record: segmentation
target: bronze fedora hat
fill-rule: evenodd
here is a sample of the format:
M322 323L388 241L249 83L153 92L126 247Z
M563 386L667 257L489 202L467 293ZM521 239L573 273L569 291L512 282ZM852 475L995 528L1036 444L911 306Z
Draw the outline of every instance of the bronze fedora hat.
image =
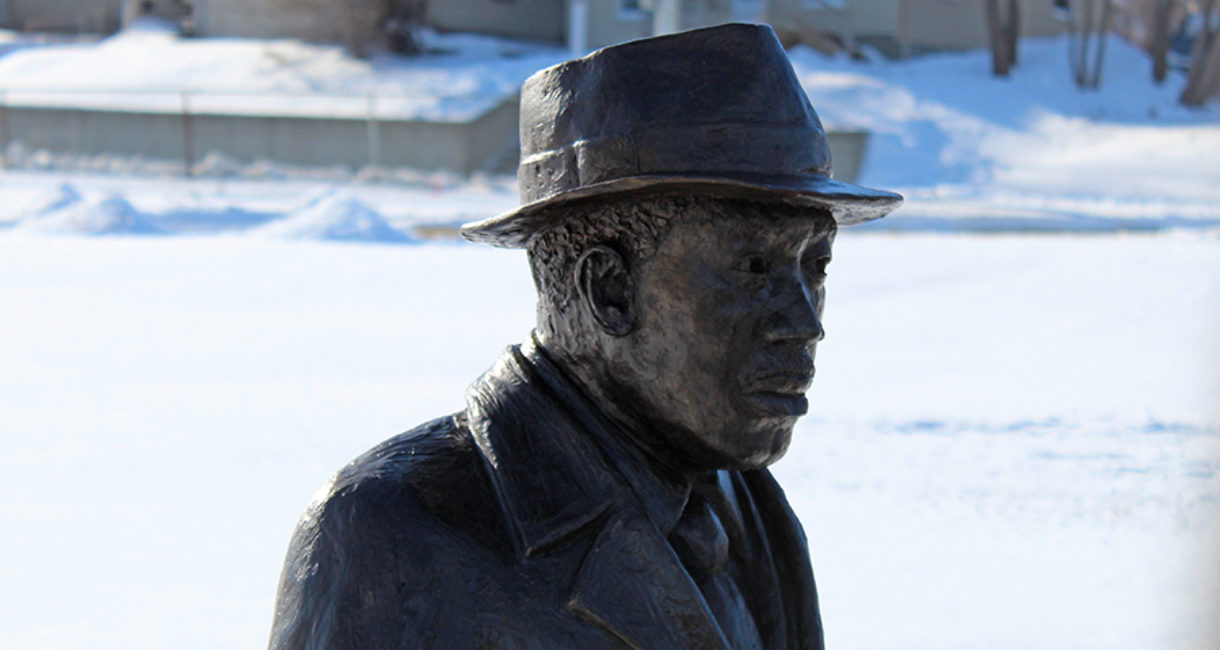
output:
M461 233L468 240L510 248L525 247L533 235L555 223L562 213L553 207L598 195L661 190L697 191L819 207L828 210L840 225L851 225L882 217L902 203L901 195L834 180L825 132L774 31L767 25L734 23L623 43L534 73L522 86L520 117L521 158L517 176L522 206L508 213L462 226Z

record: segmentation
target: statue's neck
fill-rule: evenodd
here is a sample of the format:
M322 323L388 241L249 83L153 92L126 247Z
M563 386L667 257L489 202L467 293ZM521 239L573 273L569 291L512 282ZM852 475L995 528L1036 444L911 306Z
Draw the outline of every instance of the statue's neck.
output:
M692 467L687 453L668 443L674 437L665 435L658 424L645 421L630 407L635 400L612 382L607 364L600 363L591 355L571 355L561 348L549 346L545 340L535 337L538 349L583 395L613 427L613 435L656 472L669 480L688 483L696 476L707 473L707 468Z

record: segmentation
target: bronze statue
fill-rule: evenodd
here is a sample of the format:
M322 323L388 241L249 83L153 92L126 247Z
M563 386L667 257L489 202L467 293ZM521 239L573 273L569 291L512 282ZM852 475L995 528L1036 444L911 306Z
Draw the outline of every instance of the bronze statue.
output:
M537 73L522 88L520 209L462 228L468 240L527 249L539 296L537 326L530 340L509 350L467 393L467 408L390 439L341 470L306 512L290 545L278 596L271 648L480 648L821 649L821 622L804 534L767 466L785 453L796 420L806 412L824 298L823 281L837 227L880 217L900 204L901 196L832 180L825 134L774 33L766 26L734 24L625 43Z

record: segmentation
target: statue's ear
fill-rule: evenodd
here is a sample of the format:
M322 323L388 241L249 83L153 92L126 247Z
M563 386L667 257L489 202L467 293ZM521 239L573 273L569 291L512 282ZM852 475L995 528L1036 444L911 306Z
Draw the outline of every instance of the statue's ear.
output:
M633 305L634 285L625 260L616 250L604 245L598 245L585 250L578 259L575 268L575 279L581 301L604 331L614 336L623 336L631 331L636 320Z

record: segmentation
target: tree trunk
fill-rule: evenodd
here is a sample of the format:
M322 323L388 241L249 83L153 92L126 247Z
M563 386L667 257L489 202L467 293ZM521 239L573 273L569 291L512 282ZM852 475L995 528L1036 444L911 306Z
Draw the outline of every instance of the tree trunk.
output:
M1104 61L1107 40L1111 21L1113 4L1111 0L1101 0L1101 17L1097 26L1097 37L1098 43L1096 56L1093 62L1093 68L1089 80L1088 88L1094 89L1099 88Z
M1152 29L1153 33L1150 54L1153 60L1153 80L1160 85L1165 80L1167 72L1167 63L1170 35L1171 16L1174 9L1174 0L1157 0L1154 12Z
M1204 8L1204 26L1196 41L1192 55L1190 71L1187 84L1180 97L1180 102L1187 106L1201 106L1207 99L1220 93L1220 38L1217 38L1217 28L1213 26L1212 14L1215 8L1215 0L1208 0Z
M346 0L340 4L342 11L342 24L348 51L357 58L367 58L375 47L380 44L378 25L384 10L384 0Z
M1070 51L1069 56L1074 83L1079 87L1085 87L1087 78L1086 73L1089 47L1091 34L1090 19L1093 12L1094 0L1076 0L1071 3L1071 17L1070 28L1073 38L1069 40Z
M389 0L385 5L384 12L379 24L390 50L398 54L411 55L423 53L424 45L421 36L421 29L425 21L427 12L427 0Z
M1017 0L1005 0L1005 5L1001 6L1001 0L984 0L985 17L989 43L992 55L992 69L995 76L1005 77L1009 74L1011 67L1015 60L1016 32L1015 25L1012 21L1015 11L1011 8Z
M1077 0L1072 2L1069 14L1069 61L1074 82L1079 88L1092 89L1099 88L1104 61L1107 35L1109 31L1113 5L1112 0Z
M120 20L121 28L125 29L130 26L133 22L141 16L140 5L140 0L123 0L120 9Z
M1019 4L1018 0L1008 0L1008 34L1007 38L1008 54L1008 59L1011 66L1015 66L1018 62L1017 47L1020 33L1020 19Z

